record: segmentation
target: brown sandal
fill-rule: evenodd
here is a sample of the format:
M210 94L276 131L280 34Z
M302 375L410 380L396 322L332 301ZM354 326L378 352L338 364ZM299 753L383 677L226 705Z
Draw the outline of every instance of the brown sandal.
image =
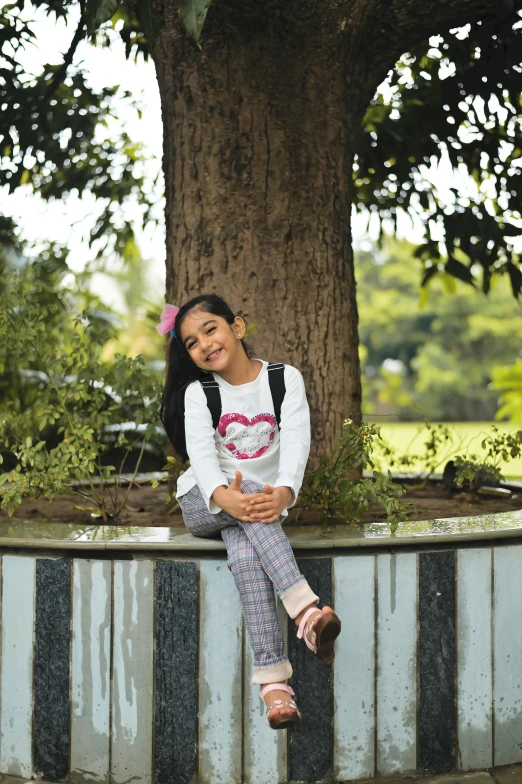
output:
M321 615L317 617L306 626L306 622L311 615L320 609L316 607L309 608L301 620L297 633L299 639L303 638L308 648L323 662L330 662L335 658L334 643L341 630L341 621L331 607L326 606L321 609Z
M280 710L283 708L291 708L293 712L289 715L276 715L269 719L269 724L272 729L282 729L296 724L301 720L301 715L294 700L286 700L276 699L271 706L266 704L266 715L268 716L271 710ZM264 696L271 691L277 690L286 692L292 696L295 694L292 688L285 684L277 683L268 684L260 691L260 697L264 700Z

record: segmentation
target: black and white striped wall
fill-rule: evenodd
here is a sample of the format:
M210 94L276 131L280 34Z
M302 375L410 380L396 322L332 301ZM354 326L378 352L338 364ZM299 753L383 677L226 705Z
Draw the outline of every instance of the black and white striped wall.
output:
M1 559L0 773L23 777L38 776L48 781L154 784L272 784L289 781L340 781L418 770L434 773L489 767L522 761L522 543L416 552L370 552L302 557L298 563L323 602L333 603L344 624L333 668L316 661L284 620L294 673L293 684L303 716L302 724L292 731L273 732L267 725L257 688L250 684L251 657L233 579L222 556L189 557L107 554L92 558L5 553Z

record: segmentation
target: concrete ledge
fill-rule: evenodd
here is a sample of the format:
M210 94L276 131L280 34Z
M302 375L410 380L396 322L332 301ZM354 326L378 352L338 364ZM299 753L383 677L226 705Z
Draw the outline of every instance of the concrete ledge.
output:
M362 781L359 784L366 784L370 782L374 784L499 784L520 784L522 780L522 764L466 773L446 774L435 776L409 777L399 776L390 776ZM0 774L0 784L34 784L34 779L19 778ZM53 783L39 779L39 784L51 784Z
M488 768L521 761L522 617L522 512L402 523L394 535L389 524L287 527L303 575L325 604L333 603L343 623L333 668L317 661L295 636L295 625L278 605L303 723L296 730L274 734L261 711L258 690L251 682L252 658L238 598L222 540L195 538L182 526L157 528L0 521L1 650L0 675L0 783L107 781L117 784L173 784L233 782L279 782L422 781L432 784L522 784L521 766Z
M399 546L512 538L522 537L522 510L481 516L447 518L430 521L407 521L400 523L397 532L392 535L390 524L385 522L362 525L311 525L285 528L294 550L317 550ZM148 550L223 552L225 547L221 538L207 539L193 537L185 527L127 527L92 525L77 526L72 524L10 520L1 520L0 525L0 548L64 549L107 550L116 551L131 550L135 551Z

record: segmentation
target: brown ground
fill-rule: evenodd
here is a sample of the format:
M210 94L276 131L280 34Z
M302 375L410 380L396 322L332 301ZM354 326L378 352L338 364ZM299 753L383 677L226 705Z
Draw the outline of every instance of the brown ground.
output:
M407 490L402 497L403 501L413 503L417 511L409 514L409 520L419 520L474 515L510 511L522 508L522 493L515 494L509 499L487 498L466 493L450 494L440 486L426 486L428 487ZM177 526L183 523L178 507L170 512L165 502L166 492L165 485L155 488L146 485L131 489L128 507L124 509L118 522L119 525L139 526ZM88 500L78 495L72 496L56 496L51 503L43 497L37 500L25 500L13 515L13 519L36 520L82 524L92 524L94 507ZM317 524L319 516L313 512L300 512L296 524L296 512L291 512L287 525ZM384 521L386 517L384 512L376 507L365 514L361 522ZM0 509L0 519L7 519L7 513ZM110 512L110 499L106 493L107 506ZM103 521L98 517L97 522Z

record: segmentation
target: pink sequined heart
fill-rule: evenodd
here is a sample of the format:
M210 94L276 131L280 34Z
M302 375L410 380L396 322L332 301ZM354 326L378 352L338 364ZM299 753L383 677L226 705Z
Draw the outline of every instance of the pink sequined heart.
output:
M239 413L224 414L220 419L217 430L222 438L223 445L238 459L249 459L259 457L266 452L274 438L276 426L276 420L272 414L259 414L251 419Z

